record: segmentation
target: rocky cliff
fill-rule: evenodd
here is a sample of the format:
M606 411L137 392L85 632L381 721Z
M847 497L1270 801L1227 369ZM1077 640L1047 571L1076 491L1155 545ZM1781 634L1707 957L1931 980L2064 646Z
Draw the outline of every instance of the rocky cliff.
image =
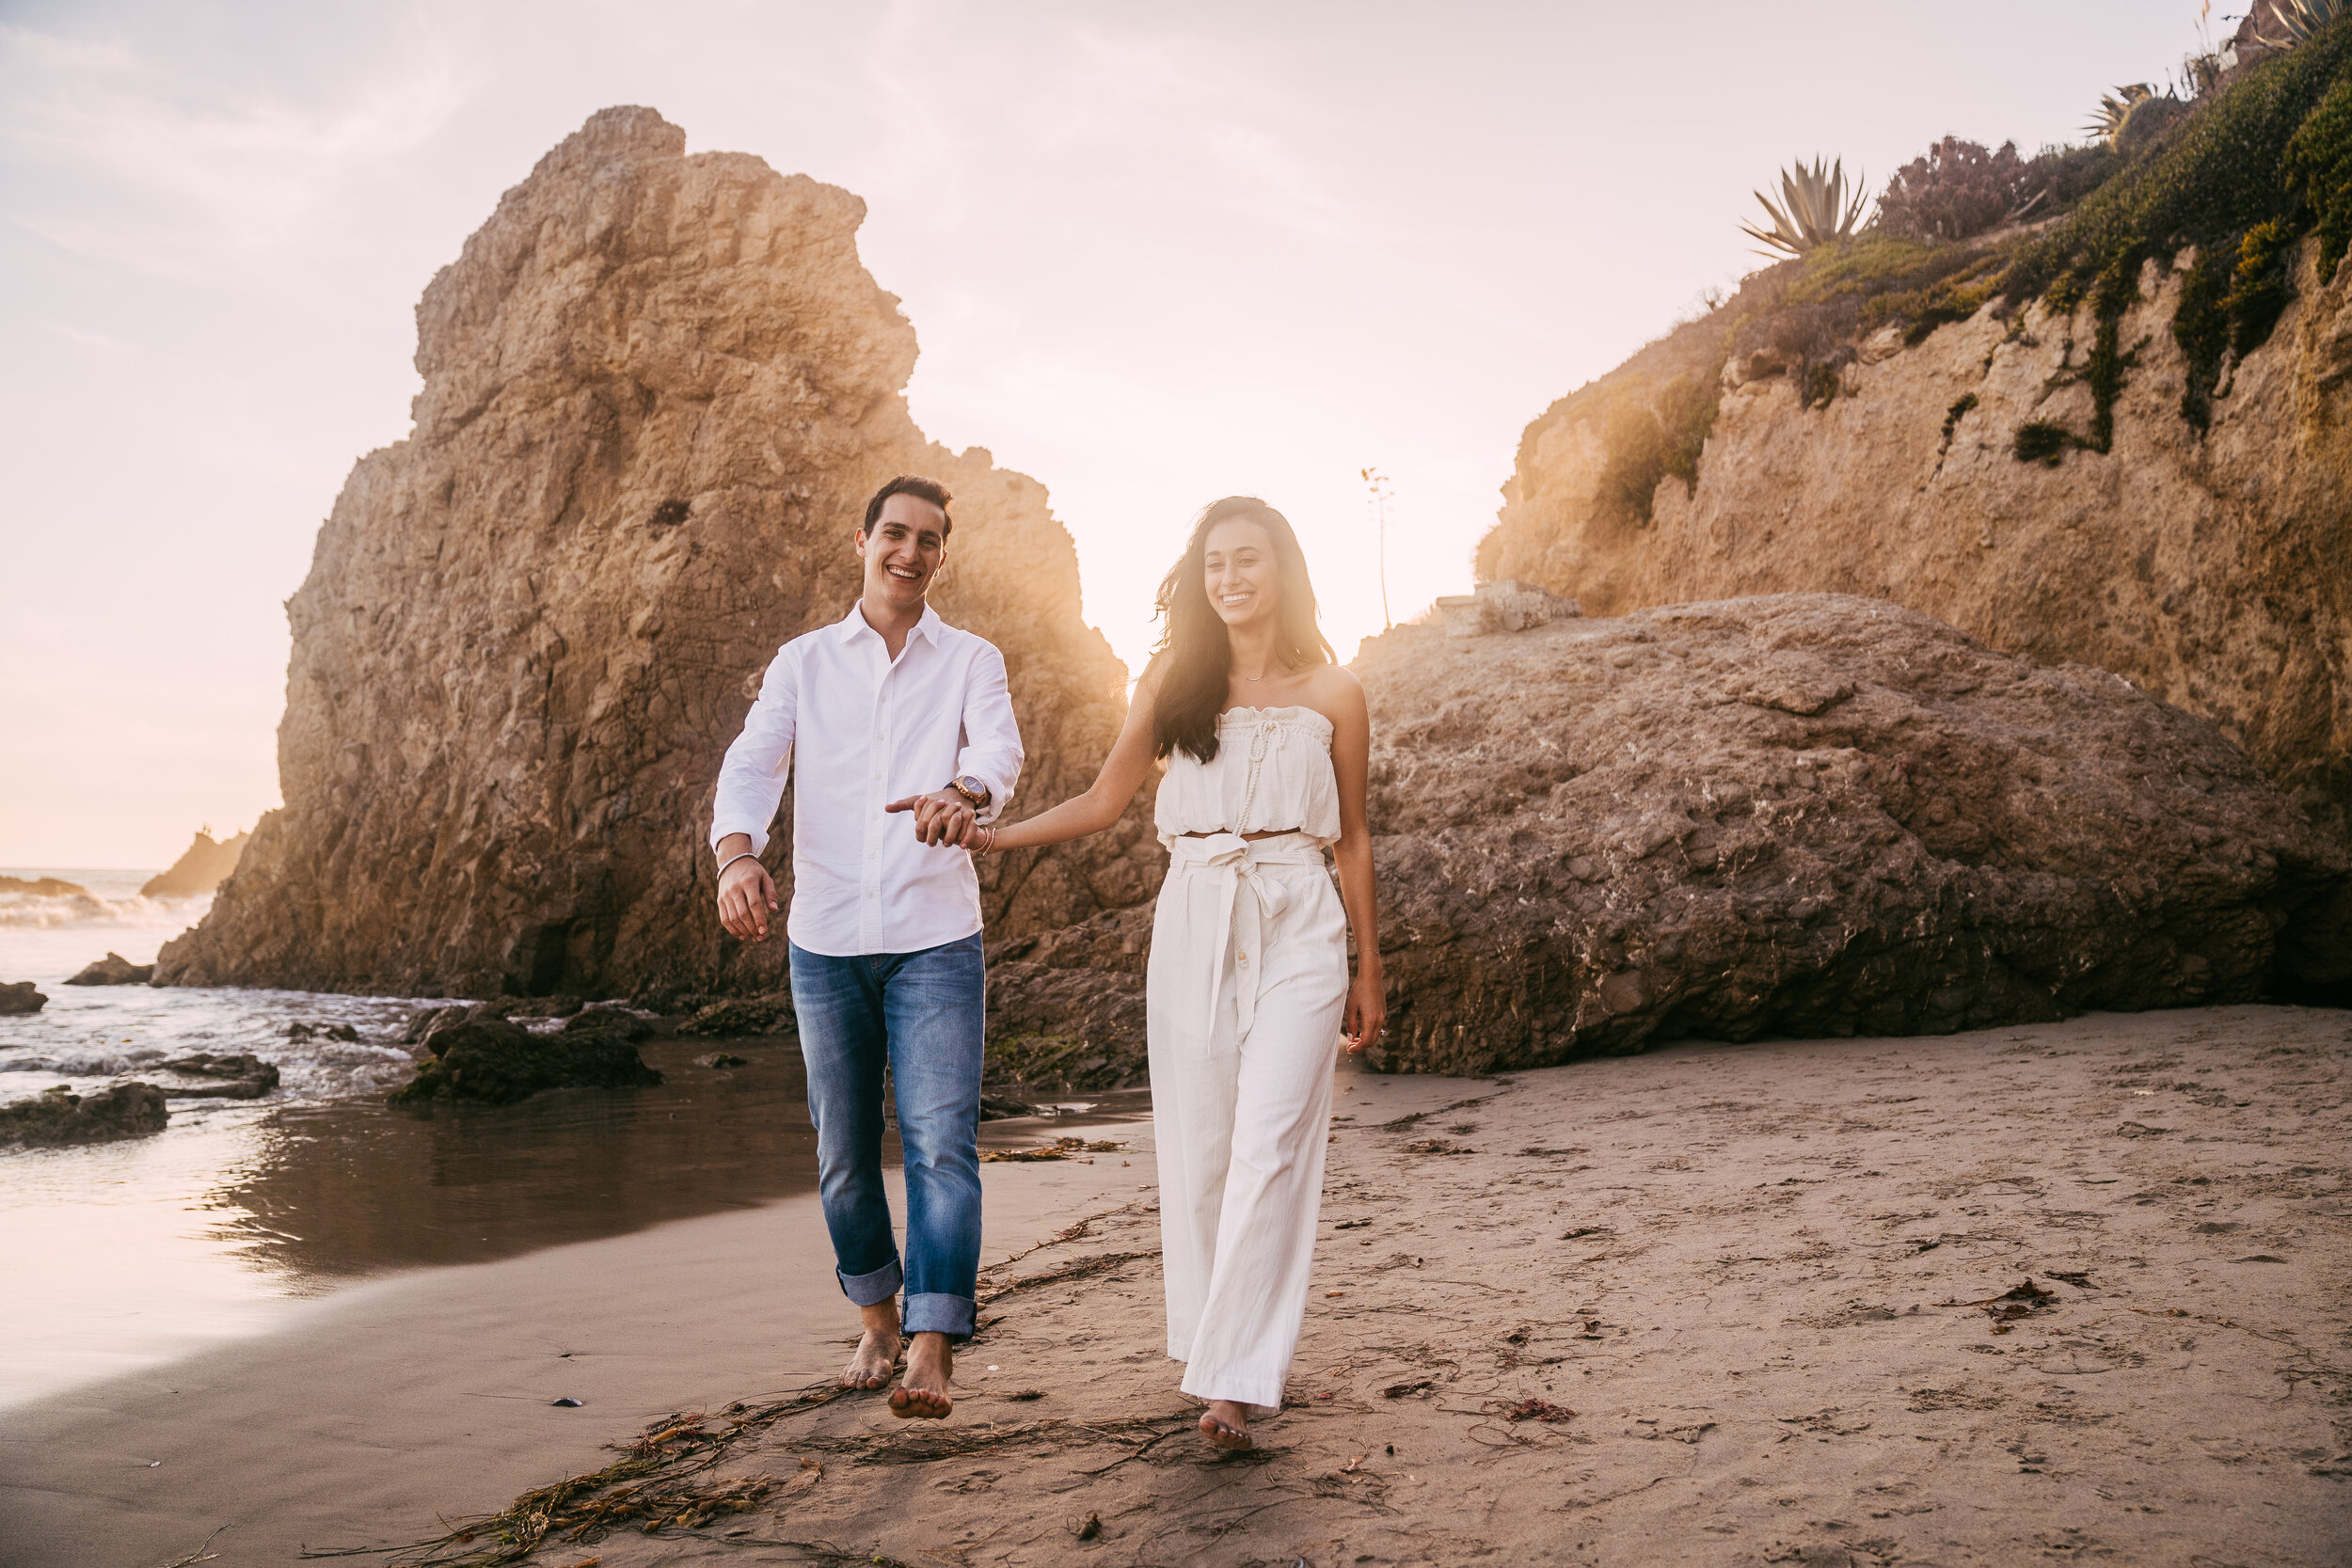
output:
M901 396L917 351L912 327L857 259L858 198L740 153L686 153L684 133L647 108L602 110L541 161L429 286L418 309L420 393L411 437L359 460L319 534L310 574L289 604L294 643L278 755L285 808L266 816L201 927L163 950L164 981L474 995L772 989L784 970L782 942L740 948L711 919L712 865L703 845L710 782L777 644L845 612L859 591L850 534L873 488L901 470L936 476L957 495L950 559L933 599L942 614L1001 647L1030 755L1015 812L1039 809L1087 784L1123 715L1123 667L1081 619L1075 553L1036 481L927 442ZM1084 845L986 864L983 899L998 934L1048 929L1148 896L1157 876L1139 808L1117 832ZM788 891L788 842L768 857Z
M1368 641L1357 663L1375 726L1370 796L1392 1022L1375 1067L1468 1073L1624 1051L1673 1037L1940 1033L2065 1016L2321 992L2352 980L2352 853L2305 816L2212 725L2082 664L2047 667L1988 648L1928 616L1863 596L1796 594L1686 605L1463 640L1411 626ZM1034 957L1118 968L1121 915L1102 915L1089 954L1066 932Z
M2312 809L2341 824L2352 784L2352 267L2323 287L2306 253L2297 297L2267 343L2238 364L2202 437L2178 413L2186 366L2169 328L2188 268L2148 266L2120 334L2140 356L2115 405L2111 451L2067 450L2054 462L2018 460L2014 435L2028 422L2088 424L2093 391L2066 369L2094 336L2090 304L2058 311L2037 301L2005 321L1993 305L1906 349L1891 325L1865 341L1830 401L1808 407L1793 375L1733 365L1692 484L1671 476L1658 483L1646 525L1599 503L1607 452L1598 407L1561 406L1529 428L1497 528L1480 547L1481 576L1534 579L1604 615L1653 604L1805 589L1879 595L1938 615L1997 646L2047 662L2077 661L2111 671L2217 723Z
M167 869L150 879L139 890L142 897L191 897L213 892L235 868L250 835L241 832L225 841L215 841L207 830L199 830L190 846Z
M2352 193L2352 26L2249 71L2064 219L1943 248L1870 236L1757 273L1736 297L1547 411L1525 431L1498 526L1480 546L1480 576L1534 579L1605 616L1649 605L1804 589L1878 595L1943 618L1999 647L2049 663L2077 661L2113 672L2218 724L2320 819L2343 831L2352 801L2352 270L2338 264Z

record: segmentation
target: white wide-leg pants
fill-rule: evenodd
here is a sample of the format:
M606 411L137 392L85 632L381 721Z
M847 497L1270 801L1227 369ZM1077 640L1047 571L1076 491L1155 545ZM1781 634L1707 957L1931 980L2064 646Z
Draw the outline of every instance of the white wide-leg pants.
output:
M1333 1077L1348 988L1345 914L1318 845L1303 834L1256 840L1225 833L1174 840L1168 875L1158 898L1146 995L1170 1357L1188 1363L1181 1388L1199 1400L1233 1400L1264 1414L1277 1410L1303 1320L1319 1212Z

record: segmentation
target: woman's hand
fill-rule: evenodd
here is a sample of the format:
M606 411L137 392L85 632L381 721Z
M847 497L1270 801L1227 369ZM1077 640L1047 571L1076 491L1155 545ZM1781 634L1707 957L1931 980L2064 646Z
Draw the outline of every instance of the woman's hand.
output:
M769 912L779 907L774 885L766 868L755 858L740 858L729 864L720 879L718 905L723 926L732 935L744 942L763 941L769 934Z
M1386 1012L1384 981L1376 962L1361 967L1351 986L1344 1017L1343 1034L1349 1054L1359 1054L1379 1038L1385 1025Z
M948 787L922 795L911 796L886 804L885 813L914 812L915 837L930 847L968 847L967 838L977 822L977 814L961 794Z

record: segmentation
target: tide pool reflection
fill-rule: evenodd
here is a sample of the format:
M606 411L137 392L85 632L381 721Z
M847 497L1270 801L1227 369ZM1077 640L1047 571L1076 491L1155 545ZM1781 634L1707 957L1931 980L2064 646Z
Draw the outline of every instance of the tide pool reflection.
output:
M648 1090L548 1092L515 1106L392 1110L379 1095L305 1105L207 1101L177 1109L164 1133L125 1143L0 1153L0 1389L1 1405L161 1363L219 1340L270 1330L302 1299L364 1277L422 1267L480 1262L814 1190L815 1153L797 1045L787 1038L727 1042L749 1065L721 1071L692 1065L713 1042L656 1038L642 1049L667 1082Z
M454 1105L404 1111L373 1100L286 1108L269 1121L261 1156L211 1196L215 1234L300 1294L358 1275L403 1268L480 1262L555 1244L596 1239L723 1209L754 1206L816 1187L816 1155L797 1044L786 1038L731 1042L749 1065L718 1070L693 1065L691 1056L710 1051L709 1041L649 1040L643 1054L666 1076L662 1086L632 1091L552 1091L510 1107Z

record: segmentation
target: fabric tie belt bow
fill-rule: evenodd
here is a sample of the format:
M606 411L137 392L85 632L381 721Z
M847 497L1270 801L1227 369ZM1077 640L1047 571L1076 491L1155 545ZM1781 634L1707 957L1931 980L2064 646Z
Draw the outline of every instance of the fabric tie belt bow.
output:
M1312 839L1298 833L1250 842L1236 833L1220 832L1180 840L1182 863L1190 872L1218 877L1220 907L1208 1015L1214 1021L1220 999L1224 953L1232 952L1236 982L1237 1038L1246 1037L1251 1026L1262 980L1264 933L1289 904L1290 894L1277 878L1261 874L1268 865L1322 864L1322 854Z

